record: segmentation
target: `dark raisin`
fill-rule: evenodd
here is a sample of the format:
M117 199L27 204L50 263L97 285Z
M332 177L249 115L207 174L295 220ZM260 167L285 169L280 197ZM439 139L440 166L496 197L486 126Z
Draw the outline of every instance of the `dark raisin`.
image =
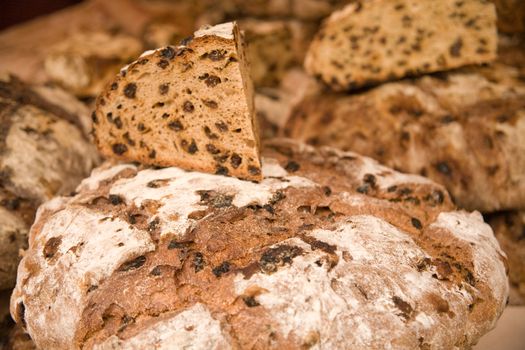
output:
M275 212L273 207L269 204L265 204L263 207L263 209L264 209L271 214L274 214Z
M205 80L206 85L209 87L214 87L220 83L221 83L221 79L218 77L214 75L209 75Z
M108 198L109 198L110 203L113 205L118 205L122 203L124 203L123 202L122 198L118 195L110 194Z
M203 254L199 252L196 252L193 260L193 264L195 272L199 272L199 271L203 270L205 263Z
M159 85L159 93L162 95L164 95L168 93L169 89L169 84L165 83L167 84L163 84Z
M368 184L365 184L360 186L355 190L359 193L366 194L367 194L369 190L369 186Z
M192 140L192 141L188 147L188 153L193 154L197 153L198 152L198 148L196 144L195 140Z
M323 189L324 193L326 196L330 196L332 193L332 191L330 187L326 186L324 186Z
M450 46L449 51L451 56L455 57L459 57L461 53L461 50L463 43L461 38L459 38Z
M126 262L121 265L117 270L123 272L132 270L137 269L144 265L146 261L146 257L144 256L140 256L132 260Z
M160 51L160 55L163 57L167 59L173 59L175 55L175 51L173 47L169 46L166 47Z
M300 169L300 165L296 162L292 160L286 164L285 169L290 172L295 172L299 170Z
M415 218L411 218L411 222L414 227L419 230L421 230L423 226L422 225L421 221L419 219Z
M230 160L231 164L234 169L237 169L240 165L242 162L242 157L237 154L238 153L233 153Z
M46 243L43 250L43 254L46 259L49 259L53 257L56 253L62 241L63 240L59 237L51 237Z
M129 83L125 86L124 91L124 95L128 98L133 99L131 98L135 98L137 87L135 83Z
M220 165L216 167L216 169L215 174L220 175L228 175L229 171L226 167L222 166L221 167Z
M128 147L124 144L121 143L117 143L112 145L112 150L115 154L120 155L124 154L126 151L127 153Z
M160 266L157 266L153 268L150 272L151 275L156 276L160 276L161 274L161 270Z
M164 69L169 65L169 61L165 60L166 59L161 59L157 64L160 68Z
M142 132L143 131L145 130L145 125L142 123L140 123L137 125L137 129Z
M217 102L213 101L214 100L204 99L203 101L204 105L205 105L210 108L213 109L217 109L218 107L218 106Z
M113 121L115 125L118 129L121 129L123 125L122 121L120 117L116 117Z
M217 277L221 277L224 274L230 271L231 266L229 262L225 261L220 265L212 269L213 274Z
M376 185L376 177L372 174L365 174L363 178L363 181L368 184L372 187L375 187Z
M155 150L151 150L148 155L149 158L152 159L156 158L156 152Z
M194 111L194 109L195 109L193 104L189 101L185 101L183 105L183 110L186 112L190 113Z
M91 115L92 122L95 124L98 124L98 119L96 113L93 111Z
M168 126L171 130L178 131L184 130L184 126L183 125L179 119L178 119L174 121L173 121L168 124Z
M256 176L256 175L260 175L261 173L261 172L260 168L252 165L250 165L249 167L248 165L248 170L250 174Z
M193 35L189 36L181 40L180 43L181 46L187 46L193 39Z
M387 189L388 192L395 192L397 189L397 185L391 185L393 186L389 186Z
M452 174L452 170L448 164L449 163L447 163L443 161L436 164L436 169L441 173L447 176L451 176Z
M214 61L218 61L224 59L226 52L225 50L213 50L209 52L207 56L210 60Z
M411 317L413 313L413 309L411 305L397 296L393 296L392 299L396 307L401 311L401 315L400 316L407 320Z
M118 88L118 84L115 82L114 81L111 85L110 89L113 90L117 90Z
M212 144L207 144L206 146L206 150L211 154L217 154L221 152Z
M227 132L228 130L228 126L225 122L221 121L220 122L216 122L215 125L219 131L223 132Z
M218 135L212 132L210 128L208 126L204 126L203 129L206 135L209 139L218 139Z
M242 298L245 304L249 307L255 307L260 305L258 301L252 296L245 296Z

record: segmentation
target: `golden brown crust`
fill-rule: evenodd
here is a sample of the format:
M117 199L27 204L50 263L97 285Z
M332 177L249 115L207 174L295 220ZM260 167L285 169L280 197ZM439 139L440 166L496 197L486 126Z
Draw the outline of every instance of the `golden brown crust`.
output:
M215 344L236 349L293 348L317 345L331 348L349 344L362 348L376 348L385 344L407 348L468 348L492 327L504 307L507 291L503 254L479 214L457 212L444 188L420 177L401 174L355 154L327 148L315 149L290 141L270 141L264 150L264 179L260 184L172 168L139 170L133 165L106 166L84 181L75 197L58 199L42 208L31 233L30 248L21 265L18 284L12 299L12 312L18 323L24 323L40 348L139 348L148 344L173 344L205 349ZM389 325L388 335L379 335ZM93 257L103 249L105 256Z

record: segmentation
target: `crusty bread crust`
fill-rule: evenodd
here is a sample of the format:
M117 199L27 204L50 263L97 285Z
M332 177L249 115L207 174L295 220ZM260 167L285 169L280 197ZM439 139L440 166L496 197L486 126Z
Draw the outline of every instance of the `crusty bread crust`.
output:
M228 23L198 31L192 39L177 47L170 46L143 54L139 59L122 70L120 75L106 87L105 91L98 97L94 117L94 133L97 146L104 156L162 166L178 166L183 168L239 177L245 179L258 181L262 179L259 156L258 126L253 111L253 89L244 57L244 49L236 23Z
M264 180L257 184L232 178L185 171L178 168L146 169L129 164L101 167L80 185L74 197L58 198L41 207L30 235L30 246L19 268L18 282L12 298L11 313L18 323L24 325L40 349L139 349L153 347L192 348L196 349L339 348L468 349L493 326L504 308L508 292L504 255L480 214L456 211L445 188L419 176L400 174L368 158L327 148L316 149L282 139L267 144L263 164Z

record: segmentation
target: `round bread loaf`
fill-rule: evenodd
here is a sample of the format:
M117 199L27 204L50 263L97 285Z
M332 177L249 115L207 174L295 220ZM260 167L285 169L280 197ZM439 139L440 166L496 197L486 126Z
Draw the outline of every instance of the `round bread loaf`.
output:
M169 168L138 168L134 164L104 165L81 183L75 196L56 198L40 208L30 234L29 248L20 264L17 283L11 302L11 314L29 333L40 349L259 349L340 348L467 349L494 326L506 303L508 291L504 254L479 213L456 211L445 188L419 176L400 174L365 157L328 148L317 149L281 139L265 145L262 182L258 184L233 178Z

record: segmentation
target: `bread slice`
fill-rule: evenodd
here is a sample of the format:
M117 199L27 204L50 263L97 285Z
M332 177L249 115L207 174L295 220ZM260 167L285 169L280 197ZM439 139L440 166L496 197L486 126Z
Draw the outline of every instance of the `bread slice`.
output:
M257 181L261 180L258 128L253 109L253 88L244 54L244 45L236 23L232 22L198 30L192 39L177 47L170 46L143 54L138 60L122 70L120 75L109 84L97 100L94 124L94 134L97 146L105 156L159 166L177 166L182 168L238 177Z
M356 2L333 14L326 20L311 44L305 60L305 68L309 73L318 77L336 91L348 90L375 83L424 73L447 70L465 65L489 62L495 59L497 42L496 17L494 5L488 1L476 0L437 0L372 0L364 2Z

